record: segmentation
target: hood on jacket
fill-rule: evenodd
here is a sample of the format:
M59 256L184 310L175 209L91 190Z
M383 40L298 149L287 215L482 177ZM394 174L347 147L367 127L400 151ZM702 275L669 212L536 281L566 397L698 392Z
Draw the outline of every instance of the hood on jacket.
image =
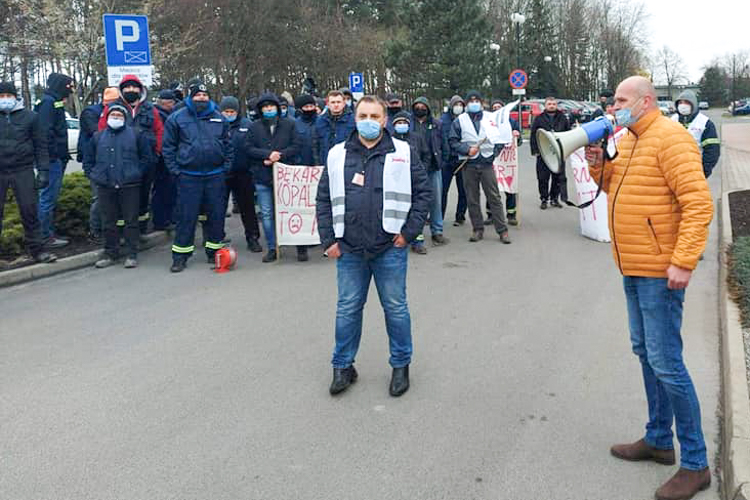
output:
M145 87L140 80L136 75L125 75L122 79L118 87L119 91L119 95L122 101L127 103L123 95L123 89L126 83L128 82L137 84L140 88L140 97L136 104L137 105L144 102L147 97L147 91Z
M268 93L261 94L259 98L257 99L256 108L258 116L262 116L262 109L263 105L269 103L274 104L277 108L279 118L281 114L280 103L278 98L275 94L271 92L266 92Z
M58 73L51 73L48 78L47 83L47 89L50 94L59 99L63 99L69 96L71 92L69 85L73 82L72 78L66 75Z
M416 99L415 100L412 105L412 112L417 104L422 104L427 107L428 111L428 117L432 117L432 111L429 102L426 97L422 96L421 96Z
M459 95L455 95L450 99L449 104L449 110L452 110L453 106L459 103L460 103L465 106L465 100Z
M188 108L189 112L200 117L204 117L211 114L218 109L218 108L215 102L211 100L208 101L208 105L207 110L200 114L197 113L192 97L187 97L184 101L186 107Z
M688 119L692 119L699 112L698 101L696 94L691 90L684 90L677 98L674 104L676 109L680 100L684 100L689 101L692 107L692 111L690 115L684 118ZM684 119L682 115L680 115L680 119Z

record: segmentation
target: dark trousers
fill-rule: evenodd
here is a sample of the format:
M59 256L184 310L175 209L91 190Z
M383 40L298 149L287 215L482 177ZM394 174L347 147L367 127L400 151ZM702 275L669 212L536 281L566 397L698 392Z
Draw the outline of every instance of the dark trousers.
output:
M124 221L123 235L125 242L124 254L129 257L136 257L138 250L139 238L138 215L140 199L141 186L136 184L119 188L114 188L101 185L97 185L98 200L103 222L103 231L105 242L105 252L107 256L113 259L120 257L120 241L119 229L117 224L118 220Z
M194 239L196 226L201 208L205 209L206 215L206 221L204 225L204 242L206 254L209 258L213 258L214 253L223 246L221 242L224 236L224 229L226 194L226 188L224 174L219 174L207 176L196 176L181 174L177 180L178 191L177 198L177 221L174 242L172 247L173 259L187 259L194 251Z
M515 216L516 212L516 193L505 193L506 199L506 204L505 202L506 210L508 216ZM487 211L487 218L491 220L491 210L489 202L486 203L485 207Z
M564 201L568 199L567 192L567 181L564 169L559 174L553 174L546 165L540 156L537 156L536 165L539 193L541 201L556 201L558 198Z
M232 172L226 179L227 188L224 206L225 212L228 206L230 191L239 209L245 233L246 241L257 240L261 236L255 209L255 184L251 173L247 172Z
M35 186L35 176L33 168L28 168L12 172L0 171L0 235L2 231L2 224L8 187L12 188L18 206L25 235L25 244L28 252L34 257L42 251L41 225L38 216L38 196Z
M154 181L154 169L150 168L144 175L141 180L139 198L139 208L138 219L141 233L146 233L148 228L148 222L150 219L150 211L151 191Z
M461 221L465 219L467 208L467 199L463 179L463 169L455 175L458 192L458 201L455 215L455 219ZM444 167L442 173L443 177L442 182L442 213L444 219L447 206L447 202L448 196L454 175L453 173L458 166L458 164L452 164Z
M174 212L177 194L177 186L174 178L167 169L162 159L160 160L154 173L154 180L152 192L151 206L153 227L158 230L164 230L175 221Z
M490 207L493 224L497 232L501 233L507 230L505 216L496 176L492 164L468 163L463 170L464 185L466 190L469 214L474 231L483 230L482 208L480 202L480 185L485 194Z

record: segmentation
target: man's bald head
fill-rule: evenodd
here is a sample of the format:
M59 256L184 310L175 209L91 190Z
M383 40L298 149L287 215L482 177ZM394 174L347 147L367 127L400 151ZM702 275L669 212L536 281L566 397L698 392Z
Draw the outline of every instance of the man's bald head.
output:
M615 95L615 111L625 108L631 108L631 112L640 117L658 107L655 89L653 85L648 79L641 76L631 76L622 81L618 86Z

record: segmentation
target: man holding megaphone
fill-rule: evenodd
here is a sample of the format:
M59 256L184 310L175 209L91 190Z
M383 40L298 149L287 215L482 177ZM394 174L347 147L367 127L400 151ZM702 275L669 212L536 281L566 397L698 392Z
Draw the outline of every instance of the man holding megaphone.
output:
M712 198L705 178L696 141L682 125L663 116L659 110L653 85L646 78L635 76L623 81L616 90L614 111L617 124L629 128L629 133L618 143L619 155L612 160L604 161L604 150L598 146L587 146L586 155L592 177L608 195L608 214L614 259L623 276L632 349L640 359L648 403L648 419L645 435L634 443L613 445L611 455L629 461L653 461L667 466L675 463L672 426L674 420L680 448L680 470L656 491L657 500L689 499L696 493L709 487L711 479L702 427L699 403L695 389L682 357L681 323L685 290L706 244L709 224L713 214Z

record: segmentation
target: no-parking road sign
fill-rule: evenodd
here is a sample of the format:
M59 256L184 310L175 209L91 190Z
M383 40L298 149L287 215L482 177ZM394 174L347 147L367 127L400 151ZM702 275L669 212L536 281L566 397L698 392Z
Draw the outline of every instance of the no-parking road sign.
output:
M514 89L523 89L527 86L528 82L528 75L524 70L520 69L516 69L511 72L509 76L509 80L510 86Z

